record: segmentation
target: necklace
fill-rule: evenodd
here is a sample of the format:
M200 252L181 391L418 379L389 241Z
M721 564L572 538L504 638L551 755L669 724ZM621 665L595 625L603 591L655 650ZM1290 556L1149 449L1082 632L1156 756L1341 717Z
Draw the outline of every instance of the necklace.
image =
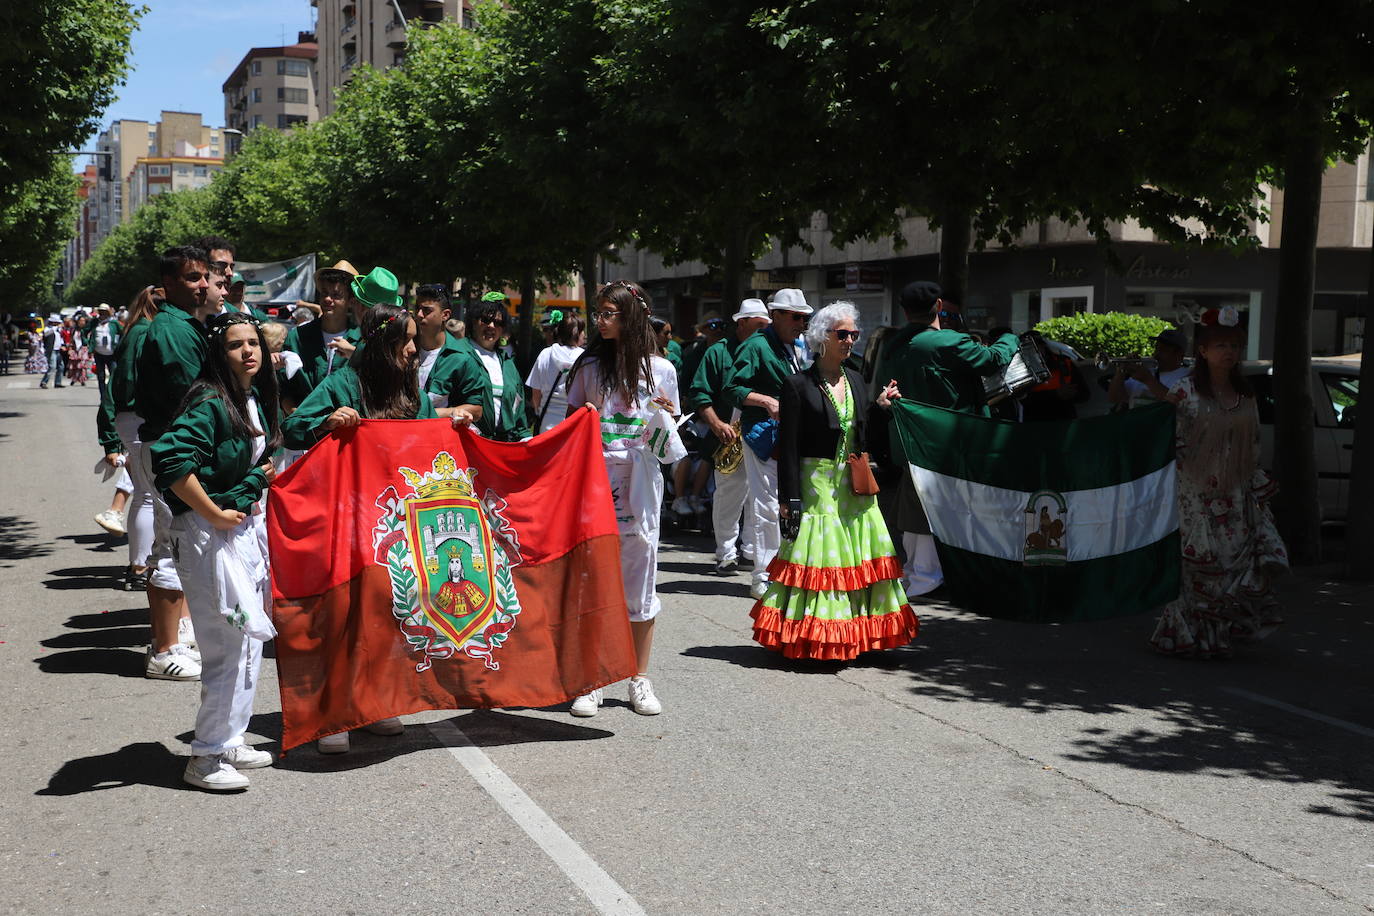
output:
M1234 392L1235 397L1235 401L1232 405L1228 406L1224 404L1219 396L1215 399L1218 405L1224 412L1233 412L1239 409L1243 399L1239 392Z

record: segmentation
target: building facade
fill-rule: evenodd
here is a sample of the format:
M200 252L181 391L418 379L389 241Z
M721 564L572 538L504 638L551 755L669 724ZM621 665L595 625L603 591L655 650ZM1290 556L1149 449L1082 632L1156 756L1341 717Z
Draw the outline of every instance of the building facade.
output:
M200 113L162 111L158 122L122 119L115 121L98 136L96 149L111 155L95 157L99 180L91 195L95 202L96 233L91 248L98 245L115 226L130 219L135 208L129 205L131 176L139 158L174 156L180 142L190 148L203 151L202 155L211 158L221 158L224 152L221 129L204 125Z
M1273 350L1283 192L1273 188L1266 193L1270 219L1252 227L1261 245L1242 254L1179 248L1158 241L1152 232L1130 222L1111 225L1112 249L1106 253L1085 228L1052 221L1029 227L1012 247L994 245L970 255L968 286L963 304L967 322L976 331L1005 325L1022 332L1044 319L1080 312L1114 311L1162 317L1185 329L1206 309L1234 304L1250 326L1248 359L1269 358ZM846 299L857 304L864 329L904 323L898 302L899 290L913 280L938 278L940 233L922 219L906 219L901 230L908 244L899 251L890 238L835 247L821 213L802 234L813 250L777 247L756 261L749 294L764 297L783 286L801 288L815 306ZM1371 272L1371 242L1374 238L1374 187L1370 180L1371 157L1368 149L1354 162L1337 163L1324 174L1312 332L1314 356L1357 352L1362 346ZM618 252L621 263L605 264L602 280L635 279L652 295L655 310L669 318L684 337L706 312L722 310L720 282L698 262L667 266L654 253L633 248Z
M318 120L315 67L318 49L313 32L300 32L296 44L287 46L251 48L223 84L226 127L240 134L231 133L227 153L232 156L242 135L261 127L280 130Z
M63 285L69 284L80 268L90 256L97 227L95 200L99 179L97 165L89 164L81 174L81 185L78 189L79 207L74 235L65 248L59 279Z
M450 19L471 27L473 13L471 0L314 0L310 0L317 11L316 32L318 51L316 82L319 116L326 117L333 112L337 90L347 83L356 67L366 63L377 69L387 69L400 63L404 58L407 30Z
M174 191L197 189L208 185L213 175L223 167L224 158L210 156L206 150L179 143L173 150L172 156L140 157L136 162L129 176L129 201L131 212L136 210L158 194Z

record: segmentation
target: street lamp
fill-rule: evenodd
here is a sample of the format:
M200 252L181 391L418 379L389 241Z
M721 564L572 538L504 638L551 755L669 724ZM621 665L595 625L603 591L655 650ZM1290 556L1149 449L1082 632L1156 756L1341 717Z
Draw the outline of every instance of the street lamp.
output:
M234 146L232 152L237 154L241 138L244 136L244 132L238 129L226 127L221 129L221 134L236 136L240 139ZM229 144L225 143L227 147Z

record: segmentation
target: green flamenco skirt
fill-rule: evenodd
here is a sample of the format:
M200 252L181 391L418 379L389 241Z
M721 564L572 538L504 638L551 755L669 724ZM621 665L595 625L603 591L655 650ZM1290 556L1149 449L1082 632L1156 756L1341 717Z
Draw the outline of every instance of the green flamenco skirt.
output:
M770 566L767 590L751 609L755 641L792 659L849 660L860 653L903 646L915 639L920 622L907 602L901 582L901 569L875 497L854 495L847 463L806 457L801 464L802 516L796 541L784 541Z

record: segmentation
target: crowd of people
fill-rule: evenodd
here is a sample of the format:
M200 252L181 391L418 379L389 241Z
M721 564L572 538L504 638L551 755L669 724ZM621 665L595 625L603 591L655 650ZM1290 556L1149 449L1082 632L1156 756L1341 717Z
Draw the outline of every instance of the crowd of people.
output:
M654 716L664 709L649 676L655 621L661 610L656 581L662 517L710 509L717 575L735 576L749 563L754 640L790 658L842 660L912 642L920 627L913 606L937 598L944 582L936 543L909 475L901 474L896 520L900 553L878 504L869 444L888 446L886 414L901 397L987 417L982 379L1018 352L1014 333L981 342L964 332L959 308L932 282L913 283L900 294L908 324L884 342L872 385L858 369L859 314L850 302L815 309L797 288L742 302L728 321L711 312L683 349L637 283L616 280L598 290L590 319L552 309L542 323L544 346L522 374L506 342L510 305L500 291L487 292L458 318L446 284L417 286L407 299L395 274L380 265L364 274L344 260L316 272L316 299L280 322L242 303L231 241L210 236L163 252L158 275L117 316L103 315L92 330L73 319L71 344L80 360L93 351L103 391L96 429L107 469L122 476L109 514L130 539L126 586L147 593L151 632L144 670L148 677L203 685L186 782L212 792L247 788L244 770L272 764L272 756L244 743L265 640L273 636L263 504L276 475L323 437L366 420L443 418L496 441L517 442L549 430L583 406L597 410L619 534L622 576L638 668L627 689L634 712ZM1224 655L1233 636L1258 636L1279 618L1266 577L1286 562L1266 507L1267 483L1257 468L1255 403L1236 367L1243 330L1222 321L1202 328L1196 364L1184 376L1137 381L1142 388L1178 403L1184 591L1166 610L1153 640L1161 651ZM695 444L681 460L652 450L643 432L667 416ZM597 715L602 689L573 699L572 716ZM319 739L321 753L346 753L348 733ZM403 723L389 718L366 726L377 734L399 735Z

